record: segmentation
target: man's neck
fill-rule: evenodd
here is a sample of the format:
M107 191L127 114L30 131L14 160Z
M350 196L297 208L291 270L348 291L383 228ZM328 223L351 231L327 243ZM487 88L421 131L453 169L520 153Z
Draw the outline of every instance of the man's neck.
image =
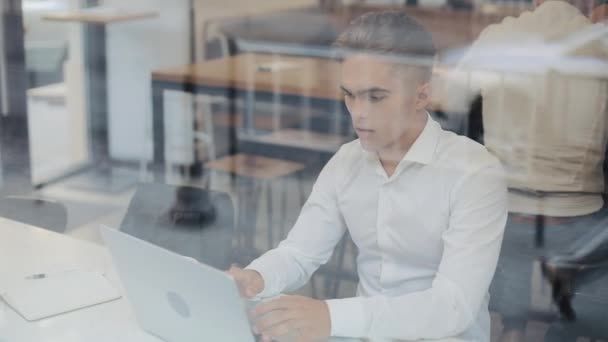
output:
M403 135L394 143L378 151L377 154L382 166L388 177L391 177L400 162L423 131L428 119L428 115L425 111L424 113L418 113L415 117L409 129L405 131Z

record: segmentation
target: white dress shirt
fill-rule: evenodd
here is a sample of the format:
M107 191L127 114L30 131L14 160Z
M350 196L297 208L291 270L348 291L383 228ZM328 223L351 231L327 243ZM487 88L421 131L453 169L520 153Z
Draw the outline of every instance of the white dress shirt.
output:
M488 289L495 270L507 216L506 187L500 163L480 145L468 139L443 130L429 117L424 130L398 165L392 176L388 177L375 153L365 151L358 140L343 145L321 172L310 196L288 237L275 249L268 252L247 267L258 271L266 283L260 297L267 297L302 287L318 267L327 261L347 228L359 250L357 264L360 281L355 298L328 300L332 336L368 338L374 341L436 339L444 341L490 341L490 321L488 306Z

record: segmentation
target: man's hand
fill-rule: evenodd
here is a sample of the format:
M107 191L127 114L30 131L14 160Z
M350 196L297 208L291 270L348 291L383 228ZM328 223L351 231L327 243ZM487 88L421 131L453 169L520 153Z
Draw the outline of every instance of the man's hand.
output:
M242 296L248 299L254 297L258 294L263 290L265 285L262 277L257 271L251 270L242 269L234 265L232 265L230 269L226 272L234 278L238 286L241 296Z
M264 342L271 341L287 335L295 337L297 342L325 341L329 338L331 331L331 324L330 320L329 309L326 303L322 301L300 296L282 296L280 298L260 304L253 311L254 319L256 320L255 329L257 333L261 334Z

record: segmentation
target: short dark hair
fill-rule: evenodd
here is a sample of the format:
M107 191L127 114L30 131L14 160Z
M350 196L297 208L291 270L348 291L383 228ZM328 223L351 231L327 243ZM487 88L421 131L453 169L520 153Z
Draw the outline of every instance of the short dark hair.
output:
M425 77L429 79L432 69L432 63L436 54L436 49L431 35L422 25L402 11L396 10L386 10L388 11L369 12L353 20L333 44L334 48L352 51L383 55L400 58L422 59L427 62L417 66L425 72Z

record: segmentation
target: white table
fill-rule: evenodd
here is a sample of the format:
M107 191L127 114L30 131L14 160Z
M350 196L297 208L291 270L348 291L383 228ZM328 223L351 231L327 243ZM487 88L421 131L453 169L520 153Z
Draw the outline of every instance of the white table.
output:
M2 218L0 218L0 290L13 279L19 279L29 275L41 273L52 273L70 270L92 270L104 272L111 283L124 293L108 252L104 247L67 236ZM158 342L159 340L140 331L127 300L124 296L119 300L83 309L34 322L28 322L0 300L0 342L125 342Z
M104 272L112 284L118 288L123 289L113 267L107 250L101 246L75 239L70 237L5 219L0 218L0 289L11 280L37 273L51 273L69 270L95 270ZM28 322L0 300L0 342L33 342L112 341L127 341L140 334L141 339L133 339L137 341L154 341L157 340L140 332L128 303L124 297L122 299L35 322Z

